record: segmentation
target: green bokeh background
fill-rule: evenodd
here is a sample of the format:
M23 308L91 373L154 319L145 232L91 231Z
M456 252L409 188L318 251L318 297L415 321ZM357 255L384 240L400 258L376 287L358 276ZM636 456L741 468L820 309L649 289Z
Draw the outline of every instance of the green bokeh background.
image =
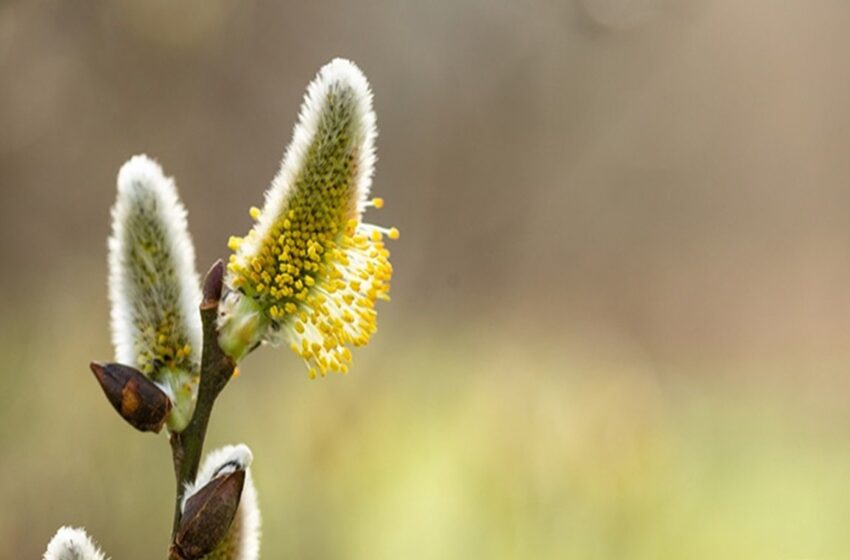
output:
M38 558L59 525L85 526L115 560L164 558L174 489L166 437L133 433L111 411L86 366L91 359L110 359L105 244L117 170L130 155L146 151L174 176L186 204L201 271L226 252L226 239L249 228L248 207L259 204L290 136L304 88L321 65L337 55L355 59L372 82L380 132L374 193L388 203L369 220L399 227L403 237L393 244L393 301L379 309L379 334L356 355L351 374L311 382L288 349L263 349L250 356L217 405L207 444L247 443L251 447L264 524L262 557L309 559L775 559L850 558L850 205L850 68L842 56L850 47L850 4L825 0L781 4L764 0L632 0L280 3L255 0L10 1L0 3L0 507L0 558Z

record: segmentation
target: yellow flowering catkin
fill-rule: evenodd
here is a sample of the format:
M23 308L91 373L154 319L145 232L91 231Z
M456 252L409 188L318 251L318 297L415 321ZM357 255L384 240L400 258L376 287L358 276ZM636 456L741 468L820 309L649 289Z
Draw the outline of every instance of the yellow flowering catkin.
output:
M375 303L380 299L388 299L392 269L383 237L398 238L398 231L363 223L360 216L366 207L382 207L383 199L367 200L374 160L375 127L368 84L360 71L349 61L336 60L322 69L308 91L295 132L279 173L267 195L263 211L250 210L257 223L244 239L231 238L229 245L235 252L229 262L227 282L231 292L225 300L220 325L222 347L238 360L260 341L288 340L291 348L307 362L310 377L333 371L345 373L351 360L351 347L366 344L377 329Z

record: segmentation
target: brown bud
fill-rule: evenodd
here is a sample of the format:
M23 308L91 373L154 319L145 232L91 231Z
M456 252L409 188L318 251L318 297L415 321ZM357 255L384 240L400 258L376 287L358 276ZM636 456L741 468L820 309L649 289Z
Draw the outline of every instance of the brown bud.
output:
M161 429L172 407L172 403L166 393L139 371L131 367L115 363L102 364L97 362L91 362L90 367L108 399L117 412L134 427L141 431L150 431L158 433Z
M180 558L191 560L201 558L213 551L226 535L232 523L238 508L245 480L245 470L237 470L231 473L213 479L186 501L175 540L174 547Z
M203 300L202 307L214 306L217 305L221 297L223 286L223 279L225 268L223 261L219 258L212 266L206 274L203 284Z

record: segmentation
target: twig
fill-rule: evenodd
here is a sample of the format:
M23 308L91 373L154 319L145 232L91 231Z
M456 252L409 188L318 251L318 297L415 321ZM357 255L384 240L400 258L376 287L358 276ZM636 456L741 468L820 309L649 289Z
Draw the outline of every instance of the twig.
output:
M170 440L177 486L174 518L171 541L170 559L177 560L181 557L173 546L180 523L181 515L181 504L186 484L195 480L199 466L208 424L215 400L232 376L235 368L235 363L223 353L218 343L217 320L219 302L221 297L224 265L219 259L206 274L203 289L203 300L200 306L203 331L203 348L198 396L193 417L185 429L179 433L172 433Z

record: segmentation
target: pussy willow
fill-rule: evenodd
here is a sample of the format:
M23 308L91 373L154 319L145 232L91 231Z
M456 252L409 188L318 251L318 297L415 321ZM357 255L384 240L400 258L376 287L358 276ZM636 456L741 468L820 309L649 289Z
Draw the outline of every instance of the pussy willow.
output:
M237 362L259 345L284 341L305 361L310 378L330 372L347 372L352 359L351 347L366 345L377 329L376 301L388 299L392 272L385 238L398 239L399 231L363 222L365 209L383 207L383 200L369 195L375 160L376 127L369 84L357 66L339 58L322 68L308 89L292 139L261 208L249 210L255 224L243 238L230 238L231 255L227 268L220 259L210 268L201 287L195 268L195 254L187 229L186 214L174 184L157 163L143 155L131 158L120 170L109 247L109 287L115 362L94 361L89 366L112 407L137 431L158 433L167 424L177 487L168 560L257 560L259 555L260 515L250 468L253 453L243 444L225 447L210 454L201 466L201 457L214 402L236 372ZM83 530L63 527L49 544L43 560L103 560L103 554Z
M226 283L230 291L223 303L219 324L221 347L237 361L262 342L287 341L293 351L305 360L310 378L332 371L346 373L352 358L351 347L365 345L377 330L376 301L388 299L392 269L383 238L398 239L398 230L365 223L361 218L366 207L382 208L382 198L368 199L374 166L376 129L370 87L364 75L349 61L337 59L323 67L309 86L291 142L261 209L250 209L256 223L244 238L231 238L229 245L235 252L230 258Z
M118 178L117 200L112 210L112 234L109 240L109 290L111 302L112 335L117 362L135 367L148 376L168 394L174 406L168 420L169 428L181 431L192 416L200 360L201 326L197 308L201 298L193 246L187 230L186 211L180 201L173 180L166 177L157 163L142 154L132 158L122 166Z

